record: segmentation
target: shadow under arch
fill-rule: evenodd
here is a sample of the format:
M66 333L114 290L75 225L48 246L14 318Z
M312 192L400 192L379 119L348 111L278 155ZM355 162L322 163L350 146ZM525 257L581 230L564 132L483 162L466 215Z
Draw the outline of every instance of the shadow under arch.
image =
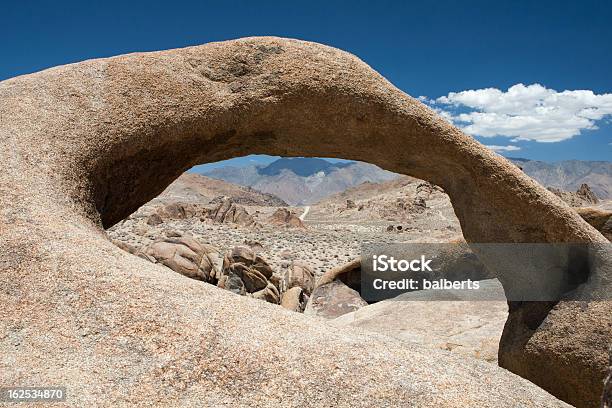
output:
M24 97L39 114L43 126L33 129L27 119L15 126L19 147L34 159L33 167L50 190L63 192L57 202L87 217L98 228L112 226L159 193L179 175L194 165L250 154L344 158L372 163L384 169L420 178L441 186L449 195L468 243L559 242L605 242L603 237L553 195L521 172L517 167L484 147L417 101L399 90L361 61L348 53L314 43L267 37L245 39L153 53L139 53L60 67L8 81L16 97ZM520 367L541 364L543 372L555 364L519 351L513 355L523 363L511 368L538 383L538 373ZM511 337L516 333L534 332L518 319L506 330ZM31 84L45 76L46 88L33 95ZM576 355L575 368L590 370L583 356ZM542 386L557 394L562 378ZM42 144L36 142L41 134L54 135ZM513 281L499 277L506 290ZM547 286L546 277L542 276L542 286Z

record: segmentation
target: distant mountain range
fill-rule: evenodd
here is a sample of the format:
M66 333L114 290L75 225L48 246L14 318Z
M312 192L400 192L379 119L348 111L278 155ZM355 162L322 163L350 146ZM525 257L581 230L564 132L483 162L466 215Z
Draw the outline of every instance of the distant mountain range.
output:
M320 172L324 172L328 174L338 169L344 168L355 164L355 162L332 163L324 159L316 158L281 158L264 167L259 168L259 174L270 176L275 176L281 174L283 170L288 170L301 177L308 177L316 174Z
M201 173L208 177L252 188L256 190L274 195L292 205L307 205L312 204L332 195L366 182L377 183L391 180L397 177L397 174L383 170L374 165L361 162L334 162L318 158L281 158L268 164L256 164L239 167L235 166L220 167ZM522 168L525 173L546 187L552 187L574 192L584 183L588 184L600 199L612 199L612 163L599 161L581 161L575 160L552 163L519 158L510 158L510 160Z
M523 169L525 173L546 187L553 187L568 191L574 192L584 183L588 184L593 192L601 199L612 199L612 162L600 161L586 161L572 160L550 163L519 158L508 158L513 162Z
M242 167L229 166L215 169L203 173L205 176L252 188L267 193L275 195L292 205L306 205L314 203L324 198L365 182L380 182L390 180L398 176L394 173L386 171L374 165L360 162L331 162L325 159L313 158L281 158L267 165L254 165Z

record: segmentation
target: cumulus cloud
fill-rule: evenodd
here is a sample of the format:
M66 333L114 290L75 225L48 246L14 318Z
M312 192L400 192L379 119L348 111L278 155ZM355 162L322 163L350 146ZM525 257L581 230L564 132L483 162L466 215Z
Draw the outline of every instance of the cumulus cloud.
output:
M566 90L561 92L536 84L529 85L517 84L504 91L494 88L489 88L450 93L428 102L447 119L459 126L468 133L476 136L489 137L503 136L511 138L515 141L524 140L532 140L540 142L559 142L580 134L582 130L597 129L596 122L612 115L612 94L596 94L589 90Z
M510 145L503 146L497 145L487 145L485 146L492 150L497 152L502 151L517 151L522 149L518 146Z

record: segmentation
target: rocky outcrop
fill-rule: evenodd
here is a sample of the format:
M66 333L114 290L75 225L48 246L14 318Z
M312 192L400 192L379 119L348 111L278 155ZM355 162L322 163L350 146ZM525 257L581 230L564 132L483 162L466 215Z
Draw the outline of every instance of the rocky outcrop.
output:
M574 193L558 189L558 188L549 187L548 190L552 192L559 197L568 204L573 207L579 207L592 205L598 203L599 201L596 195L590 188L588 184L581 184L577 191Z
M188 211L184 203L171 202L161 206L158 208L156 213L163 219L184 219L188 218ZM191 217L196 214L190 214Z
M283 292L292 289L290 288L298 287L302 288L306 295L312 294L315 284L314 270L304 263L294 260L284 272L283 281Z
M564 406L536 385L583 407L601 396L612 312L608 300L577 305L565 296L555 305L513 304L499 350L516 363L505 366L528 378L531 382L486 363L469 362L435 350L427 351L395 340L322 325L314 327L311 319L266 303L236 296L132 256L111 244L103 230L127 217L193 165L254 153L289 156L344 157L376 164L395 173L410 174L441 186L449 195L468 242L609 242L570 208L516 168L389 83L359 59L347 53L314 43L274 38L250 38L195 47L85 61L3 81L0 85L0 296L0 372L14 384L63 384L71 390L70 405L90 406L101 398L116 405L160 404L190 406L277 406L279 400L288 405L385 406ZM602 261L579 290L588 293L610 292L601 264L611 255L604 250L597 255ZM550 277L543 272L532 276L535 287L548 288ZM513 289L513 280L498 276L505 289ZM129 383L131 392L127 393L120 383Z
M205 217L210 219L214 222L223 223L231 223L247 227L251 227L256 225L255 219L248 213L244 207L237 205L228 197L224 197L217 205L212 208L207 210Z
M222 180L206 177L200 174L189 172L182 174L174 181L161 193L160 197L165 200L175 200L179 199L185 202L192 203L200 203L217 204L222 201L224 197L230 197L234 203L239 205L278 206L287 206L286 202L271 194L261 192L246 186L242 186L226 182Z
M353 312L367 305L367 303L360 296L358 292L350 288L340 281L337 280L318 287L313 291L304 310L304 314L318 316L328 319L332 319L348 313Z
M156 213L164 220L178 220L196 217L201 215L205 209L202 205L193 203L185 203L177 201L167 201L165 202L161 202L159 206L157 206Z
M208 246L200 244L196 239L185 236L177 238L168 238L159 240L151 244L140 253L146 259L163 264L174 271L191 278L208 282L214 282L217 278L217 270L215 266L215 255L216 251Z
M599 231L605 237L610 241L612 241L612 211L608 211L595 208L584 207L582 208L577 208L575 209L582 218Z
M285 208L278 208L267 220L269 224L290 228L305 228L305 226L301 219L297 216L291 211Z
M348 326L357 327L403 340L441 349L491 362L497 363L498 344L508 313L507 301L499 300L476 300L468 297L442 301L434 300L436 295L435 291L425 289L424 291L405 293L395 298L386 300L363 307L354 312L348 313L337 318L332 322L341 327ZM481 291L486 291L489 298L496 299L503 299L503 289L497 280L480 281Z
M579 407L598 407L607 367L606 357L610 339L609 333L611 326L610 317L604 317L608 310L607 301L578 302L580 301L559 303L553 305L542 302L527 302L528 308L522 308L513 303L510 304L509 315L500 342L499 365L512 371L521 373L545 389L552 390L558 397ZM546 362L544 366L552 371L546 376L542 367L533 366L533 360ZM543 312L538 313L535 306L547 311L546 318L542 319ZM606 333L607 339L600 337L596 331ZM591 320L588 316L602 316L596 320ZM582 358L577 358L579 350L583 350ZM560 384L574 383L570 388ZM556 356L555 360L550 360L550 355ZM534 359L526 359L525 354ZM565 333L568 337L564 337L561 333Z
M249 247L235 247L224 257L222 270L219 279L218 286L241 295L247 295L276 304L280 303L280 298L278 282L273 279L273 270L265 260L256 254Z
M286 309L296 312L303 312L305 308L309 298L302 287L296 286L291 288L285 292L281 296L281 306Z
M203 206L193 203L186 203L178 201L160 200L155 202L142 214L138 214L138 216L142 216L150 226L156 226L161 224L170 220L182 220L199 216L206 210Z
M262 300L270 303L277 304L280 302L280 294L278 289L275 285L270 282L268 282L265 288L251 293L251 296L256 299Z
M416 189L416 194L413 199L412 204L412 211L418 213L423 212L427 207L426 203L432 194L436 189L432 184L427 182L423 182L418 185Z
M593 191L591 189L588 184L584 183L582 184L581 184L576 193L577 196L581 198L585 201L591 204L597 204L599 201L597 197Z
M324 273L316 282L315 288L328 284L336 280L338 280L355 290L359 291L361 282L361 256L351 261L339 266L333 268Z
M157 213L156 212L151 214L146 217L146 223L151 226L156 226L162 224L164 221L161 216Z

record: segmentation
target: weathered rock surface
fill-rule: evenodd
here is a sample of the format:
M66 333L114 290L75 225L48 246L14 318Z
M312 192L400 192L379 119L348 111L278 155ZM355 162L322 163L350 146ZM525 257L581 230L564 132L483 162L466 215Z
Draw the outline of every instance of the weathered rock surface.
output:
M597 204L599 201L598 197L595 194L591 189L588 184L584 183L582 184L581 184L576 193L577 195L586 201L592 204Z
M159 206L156 213L163 219L184 219L195 215L195 213L190 213L186 205L182 203L172 202Z
M574 193L568 191L564 191L557 188L549 187L548 189L568 204L573 207L579 207L586 206L599 203L599 201L597 197L587 184L581 184L577 191Z
M248 247L234 247L231 252L224 257L223 265L218 284L219 287L223 288L242 295L248 294L255 298L277 304L280 302L280 295L277 281L273 281L273 271L269 264Z
M500 342L499 365L512 371L520 373L545 389L551 390L560 398L580 407L598 407L607 368L607 349L610 343L610 332L612 328L607 301L575 302L568 301L554 305L543 321L540 313L534 312L533 308L519 308L511 302L509 315ZM551 307L544 302L534 302L527 305L535 305L545 310ZM534 366L534 360L543 361L540 366ZM548 375L544 375L545 368L552 372ZM594 320L593 316L601 316L598 320ZM549 359L551 355L556 356L555 360ZM523 330L515 329L524 326ZM573 316L573 320L565 316Z
M132 254L137 255L140 253L140 249L137 247L133 245L131 245L125 242L117 240L112 240L113 243L121 249L127 252Z
M163 223L163 220L161 216L157 213L153 213L147 217L146 223L149 225L154 226L159 225Z
M453 211L449 197L440 188L409 176L401 176L392 180L380 183L365 183L329 197L315 204L311 209L311 218L333 218L333 220L362 221L384 220L394 223L406 224L413 232L418 230L431 236L426 230L432 227L447 226L460 230L459 223ZM409 229L402 229L401 232L405 232Z
M605 383L602 398L602 404L603 408L612 408L612 345L610 345L609 354L609 365L607 378L605 379Z
M183 220L200 216L208 209L199 203L190 203L179 200L167 199L161 199L153 200L151 205L146 206L146 208L142 208L137 212L130 216L137 217L141 217L145 219L147 224L151 226L156 226L164 223L170 220Z
M102 229L119 222L162 190L192 165L253 153L292 156L343 157L372 163L401 174L410 173L442 187L450 196L468 242L608 242L558 198L502 159L398 89L353 55L314 43L274 38L250 38L154 53L140 53L67 65L0 82L0 225L0 380L3 384L62 384L70 388L71 406L91 406L101 399L115 405L160 404L198 406L277 406L280 400L289 405L334 406L564 406L550 395L519 377L486 363L470 362L452 355L349 329L340 331L261 301L237 296L174 273L133 256L111 244ZM508 337L501 343L501 351L511 346L516 364L510 368L565 399L585 407L601 394L606 362L601 344L609 339L610 302L600 302L582 308L564 299L552 309L531 304L513 305L505 335L532 334L521 344ZM609 273L596 270L582 291L610 290L604 278ZM544 325L533 326L522 317L537 312ZM537 276L536 284L547 286L546 276ZM295 353L296 347L318 353ZM513 284L499 277L505 287Z
M505 301L469 300L460 297L455 300L441 301L426 299L435 297L435 291L424 291L405 293L396 298L383 301L363 307L358 310L339 317L333 320L336 325L358 327L403 340L446 350L491 362L497 362L498 345L508 313L508 306ZM481 290L492 292L490 298L503 299L503 289L497 280L480 281Z
M285 292L281 296L281 306L286 309L296 312L303 312L305 308L309 298L301 287L297 286L291 288Z
M266 286L262 289L251 293L251 296L256 299L263 300L270 303L277 304L280 302L281 296L277 287L271 282L267 282Z
M304 223L291 211L285 208L279 208L266 220L271 224L291 228L305 228Z
M283 280L283 291L296 287L302 288L307 295L311 294L315 285L314 271L309 266L302 262L293 261L284 273Z
M328 319L332 319L359 309L368 305L360 296L358 292L350 288L340 281L336 280L316 288L311 295L305 308L304 314L322 317Z
M207 211L206 216L215 222L224 223L233 223L242 226L254 226L256 223L253 217L248 213L244 207L237 205L228 197L223 197L217 205Z
M171 238L161 239L153 243L142 251L148 257L144 258L154 262L158 262L181 274L191 278L208 282L217 280L217 271L213 257L215 252L212 248L201 244L196 240L190 237ZM134 253L130 248L126 248L130 252Z
M336 280L339 280L351 288L358 291L361 283L361 257L360 257L337 267L331 269L324 273L316 282L315 288L328 284Z
M612 241L612 211L608 211L595 208L585 207L581 208L577 208L575 209L582 218L599 231L610 241Z

